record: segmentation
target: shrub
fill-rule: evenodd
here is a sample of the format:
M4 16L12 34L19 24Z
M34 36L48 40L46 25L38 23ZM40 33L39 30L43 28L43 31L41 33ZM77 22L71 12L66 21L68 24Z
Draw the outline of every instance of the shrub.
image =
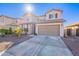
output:
M7 35L8 30L6 29L0 29L0 33L3 37L6 33Z
M15 32L16 36L19 37L20 37L22 30L18 27L16 27Z
M12 34L12 32L11 28L9 29L0 29L0 34L3 36L8 34Z

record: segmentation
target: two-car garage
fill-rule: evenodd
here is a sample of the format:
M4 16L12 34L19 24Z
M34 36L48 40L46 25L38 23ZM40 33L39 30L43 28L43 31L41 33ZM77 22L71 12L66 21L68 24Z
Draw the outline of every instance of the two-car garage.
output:
M60 34L60 26L58 25L40 25L38 28L38 34L41 35L48 35L59 36Z
M45 35L56 36L60 36L60 35L61 31L60 33L61 29L60 27L62 26L59 24L49 24L45 23L47 24L37 24L36 27L36 31L38 35Z

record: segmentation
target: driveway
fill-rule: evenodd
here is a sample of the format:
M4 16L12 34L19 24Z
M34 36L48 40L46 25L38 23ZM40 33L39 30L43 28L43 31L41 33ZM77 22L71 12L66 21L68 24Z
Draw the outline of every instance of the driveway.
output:
M60 37L48 36L33 36L35 37L31 38L30 39L15 45L10 48L5 52L1 55L3 56L72 56L72 53L71 52L64 43L62 39Z

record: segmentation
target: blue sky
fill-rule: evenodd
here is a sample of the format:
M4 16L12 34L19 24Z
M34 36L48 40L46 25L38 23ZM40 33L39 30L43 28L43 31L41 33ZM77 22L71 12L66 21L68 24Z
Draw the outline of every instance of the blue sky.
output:
M33 13L36 15L41 15L45 13L45 11L46 13L48 9L59 9L63 10L62 18L66 20L65 24L64 22L65 26L76 22L79 22L79 4L75 3L38 3L36 4L30 4L34 6L34 8L35 8ZM23 14L27 13L24 9L25 6L29 4L15 3L9 3L5 4L7 3L3 3L1 4L0 2L0 15L4 15L9 16L16 18L18 18L22 16Z

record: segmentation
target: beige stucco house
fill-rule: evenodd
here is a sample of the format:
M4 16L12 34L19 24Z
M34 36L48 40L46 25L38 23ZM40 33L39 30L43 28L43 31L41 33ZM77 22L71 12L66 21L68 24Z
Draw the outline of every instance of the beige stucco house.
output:
M73 24L72 24L68 26L67 26L64 28L64 32L65 36L79 36L79 23L75 23Z
M19 26L21 29L27 28L28 29L28 34L37 34L37 35L64 36L64 25L63 25L64 20L62 19L62 13L64 12L62 10L59 10L59 9L51 9L51 10L49 10L46 13L40 16L36 16L37 15L31 14L31 13L27 13L23 15L23 16L16 21L14 21L12 20L12 22L14 22L14 23L12 23L10 26L14 27ZM7 20L8 21L8 20ZM8 22L7 23L8 23Z
M6 28L13 27L11 25L16 23L16 18L13 18L8 16L0 15L0 30L2 28Z
M25 23L28 24L28 31L29 29L28 34L34 34L41 35L45 35L58 36L63 36L64 34L64 30L63 23L64 21L61 16L62 16L63 11L61 10L56 9L52 9L48 11L43 15L39 16L34 15L30 13L31 14L27 14L27 13L22 16L21 19L27 22Z

